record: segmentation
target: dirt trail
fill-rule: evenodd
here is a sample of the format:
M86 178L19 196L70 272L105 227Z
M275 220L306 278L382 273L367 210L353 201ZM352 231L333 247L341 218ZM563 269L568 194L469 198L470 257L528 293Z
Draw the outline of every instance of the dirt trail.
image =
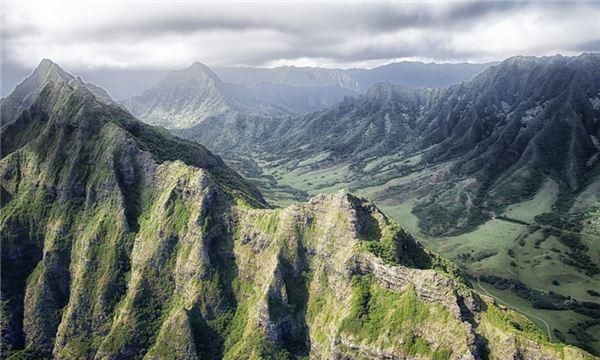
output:
M600 302L599 300L589 299L580 298L572 296L569 295L569 297L580 302L588 302L600 304ZM550 290L533 287L530 287L531 289L539 291L546 294L550 292Z
M549 324L543 319L539 317L522 310L517 307L502 300L492 294L487 290L481 286L479 278L477 278L477 285L480 290L487 295L493 298L497 301L518 312L528 317L534 318L540 321L545 325L548 338L552 343L553 339L552 334Z

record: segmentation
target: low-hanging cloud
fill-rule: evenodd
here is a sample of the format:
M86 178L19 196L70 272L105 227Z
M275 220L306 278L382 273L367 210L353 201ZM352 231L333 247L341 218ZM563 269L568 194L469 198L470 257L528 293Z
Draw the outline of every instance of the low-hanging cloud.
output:
M4 71L14 68L30 68L46 56L73 70L96 68L145 69L170 69L187 66L194 61L201 61L211 66L233 66L237 65L268 66L285 64L326 66L331 67L371 66L404 59L444 62L476 62L493 61L517 54L531 55L572 54L584 51L597 51L600 38L600 2L459 2L437 3L392 2L384 3L276 3L130 2L52 3L3 3L2 8L2 63Z

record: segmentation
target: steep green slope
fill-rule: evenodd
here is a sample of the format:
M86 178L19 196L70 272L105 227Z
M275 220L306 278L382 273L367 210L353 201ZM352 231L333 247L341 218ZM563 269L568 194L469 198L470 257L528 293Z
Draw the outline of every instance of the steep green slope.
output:
M432 101L438 96L442 90L416 89L389 83L379 83L365 94L355 98L349 97L329 109L299 117L276 118L240 117L233 122L215 117L198 126L179 132L187 137L207 141L213 148L235 155L250 151L266 158L270 153L272 159L290 161L307 159L319 153L331 153L331 158L327 162L349 162L356 163L375 156L382 156L401 149L407 146L415 134L415 129Z
M175 138L155 128L143 125L119 108L99 100L90 90L75 83L52 79L33 89L31 105L2 127L3 152L1 163L2 208L0 223L2 274L1 310L2 358L23 359L292 359L296 358L479 359L593 359L580 349L551 343L525 318L473 293L452 265L421 247L417 242L370 203L342 192L281 209L269 209L255 189L200 145Z
M600 351L600 339L596 328L600 315L584 309L599 302L594 289L600 287L600 235L597 218L600 207L600 144L600 55L583 54L576 57L515 57L489 68L468 82L437 90L413 89L381 83L362 96L348 99L325 111L287 119L238 118L234 121L211 120L181 135L196 139L223 154L233 166L263 189L279 189L265 193L269 200L283 204L304 199L309 195L346 189L371 199L435 250L452 259L472 275L497 276L543 291L545 296L512 291L531 307L544 313L547 322L559 317L568 320L555 324L560 338ZM566 304L551 297L557 293L581 304ZM586 314L572 313L573 306ZM550 300L539 301L549 295Z
M555 205L557 211L565 213L573 206L571 198L597 179L600 172L597 139L600 134L600 107L594 104L600 93L600 56L596 54L584 54L574 58L555 57L538 59L530 58L512 58L478 76L468 86L452 88L435 107L422 125L426 129L424 145L435 144L423 157L426 162L454 161L450 170L461 181L453 189L439 191L431 197L435 204L424 204L419 208L426 213L445 212L439 206L453 201L459 192L463 197L462 205L466 208L477 207L485 214L504 210L506 205L529 199L541 188L545 179L551 179L559 184L559 196ZM446 211L445 215L451 219L447 224L460 229L461 217ZM442 224L435 225L425 224L431 233L443 233ZM479 223L476 214L467 218L466 226ZM436 114L444 114L444 120Z
M51 350L60 320L60 313L70 298L73 303L73 317L82 324L74 324L78 336L86 336L78 326L92 327L92 317L106 319L125 289L133 243L154 198L168 189L153 188L160 177L173 180L173 198L166 198L164 211L181 211L181 204L175 209L178 197L188 196L177 192L177 172L194 170L199 187L205 182L211 182L227 193L259 206L265 206L260 193L202 146L176 138L164 131L144 125L118 107L105 103L79 82L56 77L53 72L63 72L55 65L46 68L44 61L33 76L47 70L44 80L26 96L31 105L11 120L7 111L2 114L7 121L2 127L2 205L1 226L2 248L3 345L21 347L26 344L45 353ZM177 212L168 221L181 226L174 218L184 215ZM18 93L9 99L18 99Z
M298 118L281 119L239 118L234 121L211 120L181 134L199 140L230 158L245 158L244 165L254 160L266 176L254 170L253 178L271 180L261 182L270 185L276 182L312 193L345 188L363 193L380 204L396 206L411 199L421 232L434 237L453 236L473 231L479 226L496 218L559 232L559 238L566 239L574 231L583 243L579 250L567 240L563 241L572 251L566 260L589 276L599 275L595 245L582 232L594 237L600 236L592 225L598 201L600 116L600 55L584 54L573 58L559 56L544 58L516 57L485 70L472 81L441 90L412 89L380 83L363 96L346 100L330 109ZM557 194L543 212L534 207L526 218L511 218L509 207L532 200L548 182L558 184Z

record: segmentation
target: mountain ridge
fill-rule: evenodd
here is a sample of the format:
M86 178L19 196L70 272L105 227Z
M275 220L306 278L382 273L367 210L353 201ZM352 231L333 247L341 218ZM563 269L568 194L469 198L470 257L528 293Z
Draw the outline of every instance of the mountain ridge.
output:
M450 258L474 277L484 279L492 292L507 302L519 301L525 308L557 329L557 336L598 352L594 327L599 317L589 312L580 321L569 315L567 305L557 305L561 298L573 297L595 302L595 288L599 286L600 265L598 258L600 183L599 141L600 119L600 54L583 54L575 57L516 57L489 68L470 81L435 90L413 89L407 91L395 85L379 84L369 94L347 99L330 108L310 114L282 119L246 118L233 122L213 120L180 134L200 141L223 155L234 168L253 180L261 189L278 189L266 193L270 201L283 204L303 200L315 194L344 188L372 200L422 239L431 248Z
M284 66L271 69L263 68L223 68L213 70L197 61L186 69L171 72L159 84L140 95L121 102L133 113L148 123L161 125L175 131L194 128L209 118L225 118L233 120L237 117L282 117L318 111L334 105L346 96L352 96L366 91L377 82L391 77L394 82L423 86L436 87L439 83L414 80L431 75L435 80L441 77L435 73L446 73L445 85L469 78L490 64L478 66L470 64L464 72L451 70L467 64L445 64L396 63L389 66L365 71ZM190 81L199 77L205 80L190 85ZM419 69L416 75L410 75L414 66ZM411 81L402 81L409 75L415 78ZM363 78L359 81L353 78L359 75ZM220 76L225 76L227 81L222 81Z
M293 86L263 82L248 87L222 81L212 69L196 61L188 68L169 73L161 82L141 95L122 102L133 114L152 124L159 125L177 131L196 126L208 119L234 119L245 116L256 117L281 117L313 110L318 110L335 103L344 96L353 95L354 91L338 86Z
M149 123L169 128L183 128L200 123L209 117L232 117L241 112L259 115L283 115L285 112L261 101L254 96L247 88L222 82L210 68L196 61L188 68L170 73L153 88L146 91L142 95L127 100L122 103L134 114L145 119Z
M388 81L414 87L444 87L462 81L468 80L478 73L494 63L475 64L471 63L428 63L403 61L388 64L369 69L359 68L342 69L332 68L281 66L272 68L232 67L215 68L216 73L227 81L240 83L248 86L265 81L276 83L292 85L338 85L362 93L366 91L377 82Z
M4 146L1 160L2 211L0 221L2 268L2 354L8 358L98 359L303 358L307 356L319 358L402 358L413 356L453 359L507 359L512 357L590 359L594 357L574 347L553 344L525 318L473 292L453 265L427 250L368 201L342 192L314 197L311 201L280 209L267 207L259 192L201 145L174 137L162 129L142 124L121 108L105 102L86 87L74 87L63 81L50 81L34 92L31 104L1 126L2 140L19 133L19 141Z
M543 144L564 133L553 109L565 102L571 107L577 106L583 117L572 110L564 115L575 119L566 131L573 132L573 146L567 159L546 169L554 171L559 182L568 183L573 192L582 188L583 172L598 162L590 162L597 152L594 138L598 138L597 109L593 102L600 90L593 80L597 78L593 69L598 67L598 55L584 54L575 58L557 56L541 58L529 57L516 57L489 68L469 82L454 85L445 89L417 89L382 83L375 85L364 95L345 100L328 109L299 117L263 120L250 118L232 123L215 120L180 134L198 139L219 151L234 152L239 147L241 154L249 150L273 154L268 158L289 162L294 158L299 161L323 153L330 153L323 164L329 165L346 161L358 169L375 156L385 156L397 153L409 155L422 153L424 164L432 165L459 160L454 166L454 173L487 178L493 181L514 162L542 151L549 152L545 157L532 160L535 167L541 169L543 163L548 164L557 148L543 148ZM236 125L248 132L248 128L270 129L247 140L243 133L236 134ZM530 185L523 185L528 192L515 196L507 201L520 201L531 192L535 176L530 174L531 180L523 179ZM578 86L571 80L567 76L577 76ZM543 136L533 136L544 129L548 133ZM567 90L561 90L561 84L568 84ZM546 121L546 117L555 117L553 121ZM562 159L556 153L554 159Z

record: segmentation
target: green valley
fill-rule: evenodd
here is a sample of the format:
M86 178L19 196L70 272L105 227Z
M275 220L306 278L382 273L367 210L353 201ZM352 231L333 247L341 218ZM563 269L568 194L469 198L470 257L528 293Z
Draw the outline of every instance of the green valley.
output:
M471 288L462 272L453 264L422 246L415 238L380 211L373 203L342 191L280 208L269 206L255 186L235 173L217 156L195 142L177 138L162 129L143 124L113 102L98 96L95 89L74 77L47 59L2 104L2 207L0 229L2 240L2 357L9 359L269 359L413 357L439 359L503 359L514 357L572 359L593 359L592 355L576 347L556 344L524 317Z

